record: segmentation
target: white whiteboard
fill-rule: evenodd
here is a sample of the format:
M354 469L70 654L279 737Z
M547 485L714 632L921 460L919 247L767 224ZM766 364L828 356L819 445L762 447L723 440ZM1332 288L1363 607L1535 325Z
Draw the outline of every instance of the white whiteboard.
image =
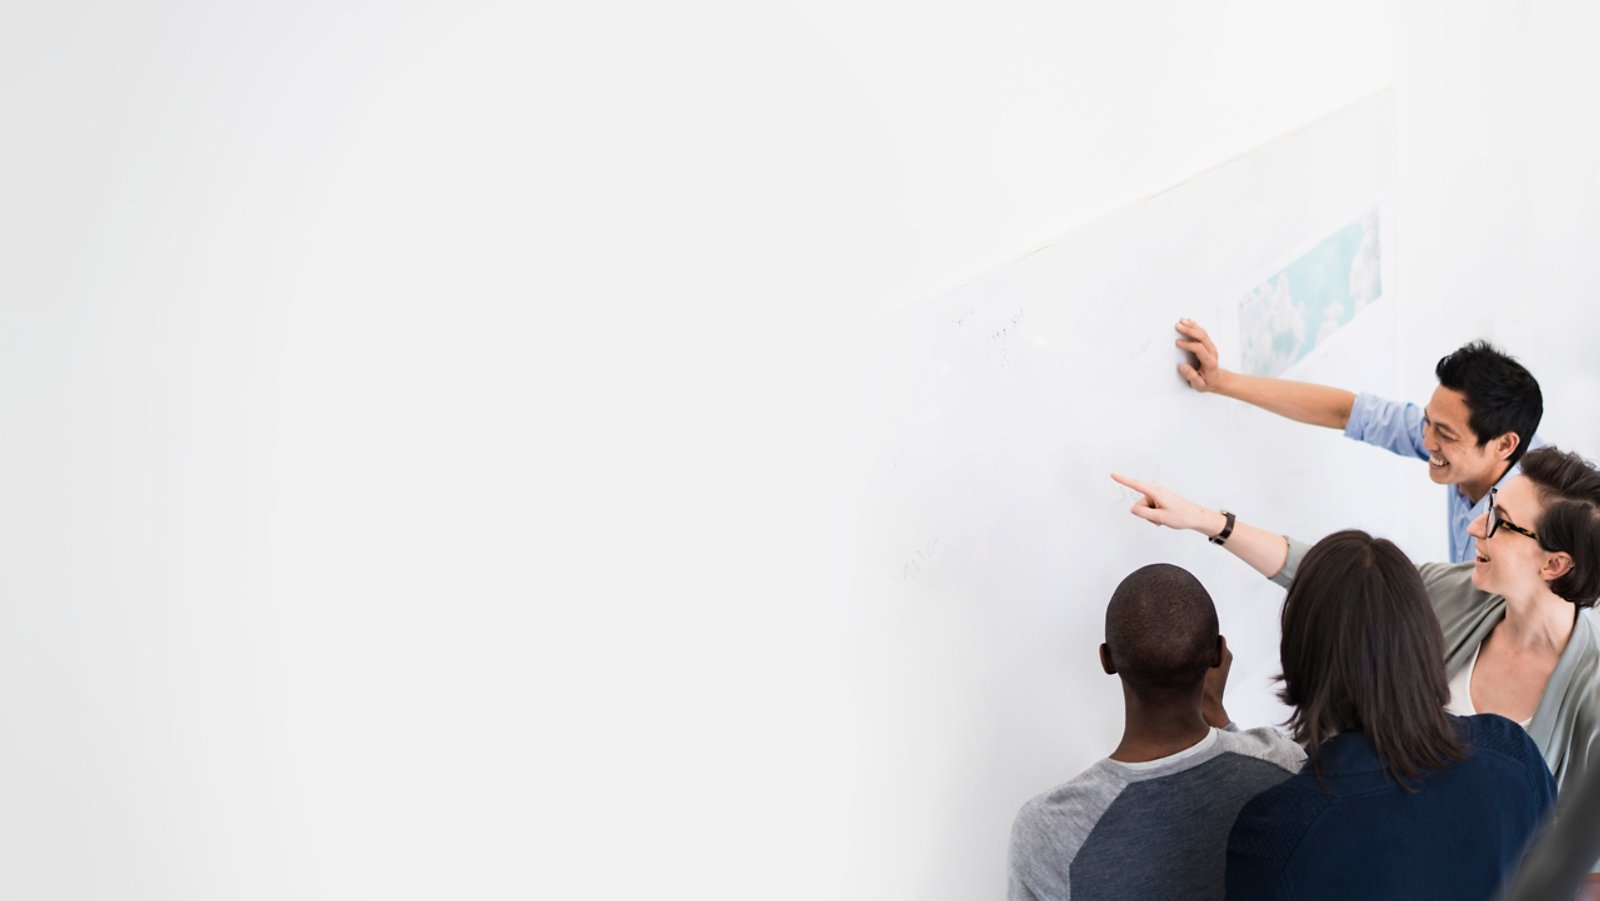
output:
M970 899L1003 895L1009 820L1023 801L1073 776L1116 746L1123 717L1119 684L1097 666L1105 602L1119 579L1140 565L1165 560L1190 568L1211 590L1236 657L1228 703L1235 720L1250 726L1284 719L1269 682L1277 670L1276 617L1282 592L1197 536L1157 530L1125 513L1133 498L1107 477L1112 470L1171 485L1205 504L1228 507L1254 523L1311 538L1351 525L1390 535L1419 556L1435 554L1431 536L1394 535L1395 517L1384 501L1401 485L1424 476L1419 466L1323 431L1290 423L1222 398L1197 395L1176 376L1173 322L1187 315L1211 329L1229 366L1238 361L1238 306L1243 292L1324 236L1378 205L1383 212L1384 294L1285 375L1387 393L1400 383L1394 269L1396 218L1389 196L1394 162L1394 98L1377 95L1161 193L1117 212L877 328L865 343L863 388L858 661L865 675L852 742L863 772L853 847L888 875L880 888L893 897Z

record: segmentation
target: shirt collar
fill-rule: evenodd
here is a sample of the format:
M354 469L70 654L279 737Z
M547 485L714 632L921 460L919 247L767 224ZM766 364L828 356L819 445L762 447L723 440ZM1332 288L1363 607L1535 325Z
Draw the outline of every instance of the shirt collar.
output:
M1458 484L1450 486L1455 492L1463 506L1475 513L1481 509L1486 508L1489 492L1487 492L1474 503L1467 497ZM1506 481L1520 472L1520 458L1517 463L1513 463L1491 487L1491 490L1503 486Z
M1182 768L1182 764L1204 753L1216 744L1218 731L1213 726L1202 739L1189 747L1167 756L1148 761L1136 762L1126 762L1107 759L1107 761L1127 770L1131 773L1140 775L1173 767Z

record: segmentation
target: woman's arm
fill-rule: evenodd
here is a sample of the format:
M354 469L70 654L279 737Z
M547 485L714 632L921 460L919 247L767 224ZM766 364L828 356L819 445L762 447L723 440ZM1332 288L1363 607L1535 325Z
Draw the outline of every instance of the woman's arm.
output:
M1208 538L1219 535L1227 521L1221 512L1202 507L1166 489L1113 473L1112 478L1119 483L1140 493L1143 497L1130 510L1135 516L1161 526L1198 532ZM1288 558L1288 542L1284 537L1236 520L1233 530L1224 545L1227 550L1268 578L1278 576Z

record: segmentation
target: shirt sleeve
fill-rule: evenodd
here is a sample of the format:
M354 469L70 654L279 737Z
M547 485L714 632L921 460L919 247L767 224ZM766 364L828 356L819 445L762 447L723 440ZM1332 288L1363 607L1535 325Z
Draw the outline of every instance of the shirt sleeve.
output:
M1032 813L1033 806L1031 802L1018 813L1013 823L1008 858L1008 878L1007 901L1039 901L1040 895L1030 883L1028 871L1030 865L1041 855L1038 845L1038 828ZM1063 890L1070 891L1069 887L1063 886Z
M1344 431L1346 437L1386 449L1396 454L1426 460L1429 455L1422 445L1422 429L1423 411L1414 404L1395 402L1364 393L1358 395L1352 406L1351 414Z
M1038 901L1038 898L1023 880L1019 872L1013 867L1011 871L1008 886L1007 901Z
M1278 573L1269 579L1275 583L1285 588L1289 586L1299 566L1311 546L1290 536L1284 536L1288 547L1287 556L1284 564Z

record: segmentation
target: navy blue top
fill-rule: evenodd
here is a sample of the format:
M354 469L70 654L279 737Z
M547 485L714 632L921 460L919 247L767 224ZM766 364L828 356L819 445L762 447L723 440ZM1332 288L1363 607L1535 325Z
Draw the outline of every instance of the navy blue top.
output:
M1244 806L1229 835L1225 891L1228 899L1488 899L1495 895L1512 872L1555 798L1555 784L1536 745L1522 728L1499 715L1483 714L1452 719L1468 748L1468 759L1422 775L1414 792L1404 791L1382 765L1371 740L1359 731L1338 735L1321 748L1322 782L1309 762L1300 774L1262 792Z

